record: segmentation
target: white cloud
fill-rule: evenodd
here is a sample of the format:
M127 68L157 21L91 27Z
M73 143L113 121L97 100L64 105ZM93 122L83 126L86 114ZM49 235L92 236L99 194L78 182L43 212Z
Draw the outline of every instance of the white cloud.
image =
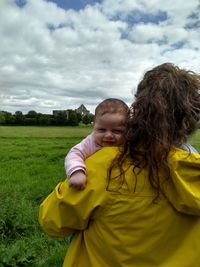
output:
M1 109L13 112L20 110L24 112L31 110L46 113L51 113L53 109L59 109L76 108L82 103L93 112L96 105L103 99L107 97L118 97L124 99L128 104L132 102L135 87L145 71L151 67L164 62L170 62L199 71L199 64L198 60L200 56L199 47L200 35L198 27L200 21L198 0L191 0L184 3L180 0L175 1L141 0L105 0L102 4L90 5L78 12L71 10L65 10L60 8L53 3L42 0L28 0L26 5L22 8L17 7L14 0L5 0L0 2L0 95Z
M158 25L156 25L151 23L147 24L147 25L143 23L140 23L133 27L129 34L130 40L131 40L136 43L146 43L152 41L158 41L163 39L164 35L163 29Z

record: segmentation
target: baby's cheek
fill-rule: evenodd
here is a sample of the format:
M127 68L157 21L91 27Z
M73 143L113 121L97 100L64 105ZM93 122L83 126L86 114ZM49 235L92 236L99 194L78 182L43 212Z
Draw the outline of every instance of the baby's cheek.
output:
M94 140L97 145L101 145L101 136L99 134L95 134L94 136Z

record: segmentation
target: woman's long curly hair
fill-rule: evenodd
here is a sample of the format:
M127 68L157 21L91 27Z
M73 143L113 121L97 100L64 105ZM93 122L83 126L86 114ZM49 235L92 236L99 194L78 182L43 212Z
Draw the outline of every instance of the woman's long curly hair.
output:
M180 146L186 143L189 135L193 133L196 129L200 118L200 76L191 71L184 70L170 63L166 63L156 67L149 71L147 71L138 86L134 101L131 107L130 115L128 120L127 133L123 149L120 155L113 163L111 169L116 165L123 171L123 164L127 159L127 155L133 164L133 171L136 177L137 175L135 171L138 167L140 171L146 167L148 170L149 179L151 186L157 191L157 197L159 197L161 186L160 173L163 168L167 170L169 175L169 168L167 162L168 155L173 145Z

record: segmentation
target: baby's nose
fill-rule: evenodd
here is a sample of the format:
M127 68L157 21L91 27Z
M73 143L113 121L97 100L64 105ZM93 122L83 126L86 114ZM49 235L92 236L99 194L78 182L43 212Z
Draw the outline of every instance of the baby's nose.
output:
M107 131L105 134L105 137L109 138L113 138L113 133L111 131Z

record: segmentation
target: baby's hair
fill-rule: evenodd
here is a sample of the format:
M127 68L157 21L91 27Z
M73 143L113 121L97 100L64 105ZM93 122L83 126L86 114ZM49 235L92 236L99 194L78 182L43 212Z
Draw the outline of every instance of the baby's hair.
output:
M164 63L146 72L143 78L137 87L136 98L131 107L130 115L127 121L127 133L124 145L123 151L113 164L122 170L123 164L126 160L128 155L133 163L133 170L137 181L137 176L136 172L145 168L148 170L148 177L151 185L157 193L158 198L162 187L161 173L165 173L165 179L170 178L170 170L168 164L168 155L174 146L180 146L187 142L188 136L196 130L200 119L200 76L193 72L182 69L170 63Z
M128 105L123 101L119 99L113 98L109 98L102 101L102 102L98 104L95 110L95 120L98 116L102 116L107 113L119 113L123 114L128 115L129 109Z

